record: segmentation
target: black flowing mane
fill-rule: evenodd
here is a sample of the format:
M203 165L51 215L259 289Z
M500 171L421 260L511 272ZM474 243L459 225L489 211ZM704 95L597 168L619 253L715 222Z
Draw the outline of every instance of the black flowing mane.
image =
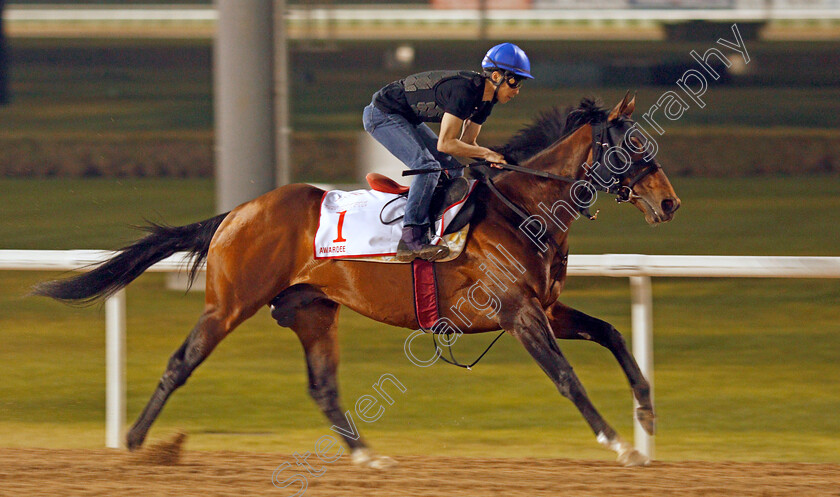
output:
M564 110L555 107L540 113L533 123L517 132L505 145L494 149L503 154L508 162L515 164L521 163L543 150L557 141L567 136L585 124L593 124L605 121L608 116L608 111L602 107L598 100L590 98L584 98L576 109L569 107Z

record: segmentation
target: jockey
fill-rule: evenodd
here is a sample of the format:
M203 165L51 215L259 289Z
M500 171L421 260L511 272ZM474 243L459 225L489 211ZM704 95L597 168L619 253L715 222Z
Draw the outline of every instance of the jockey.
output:
M377 91L363 113L364 129L412 170L445 168L451 178L463 174L460 164L453 156L481 159L494 163L505 163L502 155L475 143L481 128L496 103L507 103L517 95L524 79L531 79L529 58L519 47L511 43L504 43L489 49L482 62L483 73L468 71L434 71L415 74L391 83ZM411 185L407 201L402 235L395 258L402 261L410 261L417 258L433 261L446 257L450 251L446 245L438 246L429 244L429 211L432 194L440 176L440 171L416 175ZM440 122L440 137L435 135L425 122Z

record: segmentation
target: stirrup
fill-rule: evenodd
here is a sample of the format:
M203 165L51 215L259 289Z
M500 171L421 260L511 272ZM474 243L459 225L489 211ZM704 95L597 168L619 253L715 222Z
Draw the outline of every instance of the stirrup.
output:
M447 245L438 245L424 244L416 251L411 250L403 240L399 241L395 257L398 261L405 262L410 262L417 258L433 262L447 257L451 253Z

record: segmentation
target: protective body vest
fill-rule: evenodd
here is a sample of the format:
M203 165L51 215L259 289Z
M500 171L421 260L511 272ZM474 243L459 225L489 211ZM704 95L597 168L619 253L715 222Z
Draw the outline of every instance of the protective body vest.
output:
M403 115L410 123L417 124L424 122L440 122L444 114L448 112L463 120L470 120L481 125L489 115L495 102L482 100L484 93L485 80L482 75L469 71L430 71L412 75L383 87L374 95L373 104L383 112Z

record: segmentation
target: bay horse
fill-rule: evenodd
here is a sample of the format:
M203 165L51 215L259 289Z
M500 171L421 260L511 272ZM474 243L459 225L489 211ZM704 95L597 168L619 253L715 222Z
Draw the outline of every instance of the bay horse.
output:
M527 350L563 395L575 404L602 445L617 452L619 462L627 466L647 465L650 459L633 449L597 412L555 339L585 339L609 348L619 363L638 403L637 418L650 434L654 429L654 411L648 384L618 331L608 323L558 302L566 276L569 226L578 212L546 206L569 205L575 195L571 181L555 181L560 177L591 185L596 178L589 168L610 142L628 156L625 171L611 169L605 176L615 182L608 190L638 208L650 225L670 221L681 203L657 161L644 151L644 138L630 136L635 99L628 95L609 112L588 99L563 118L558 110L544 115L501 149L505 156L533 174L505 171L498 173L492 187L507 200L497 201L489 185L478 185L473 195L481 209L475 213L464 252L451 262L436 263L442 319L467 323L459 329L468 334L505 330ZM128 450L139 449L168 398L232 330L270 303L276 320L296 333L306 354L309 393L327 418L340 432L354 434L339 400L337 320L341 304L379 322L411 329L418 328L413 302L412 272L409 265L314 258L313 245L324 190L303 183L283 186L211 219L181 227L153 225L146 228L150 233L92 271L70 278L36 284L32 293L70 302L91 303L121 289L152 265L178 251L190 251L195 258L192 277L206 259L206 292L204 312L181 346L174 353L148 403L126 435ZM468 305L476 282L487 272L484 262L498 256L497 246L518 262L517 276L499 296L498 313ZM371 467L384 467L391 459L373 454L361 437L343 436L354 462ZM528 231L516 211L554 216L556 223L546 223L540 236L543 246L535 246L533 223Z

